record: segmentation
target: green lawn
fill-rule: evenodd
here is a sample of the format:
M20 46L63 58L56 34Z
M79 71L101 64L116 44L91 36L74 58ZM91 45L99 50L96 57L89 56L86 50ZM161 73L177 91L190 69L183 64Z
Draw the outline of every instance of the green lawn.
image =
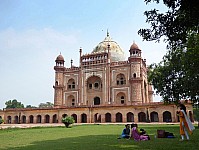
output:
M144 128L148 133L151 137L151 141L146 141L136 142L132 140L120 139L116 139L121 133L124 125L84 125L72 126L71 128L59 127L50 127L22 129L10 129L0 130L0 150L6 150L10 149L15 150L54 150L58 149L69 150L119 150L117 149L130 150L134 149L143 150L165 150L178 149L182 150L184 149L193 150L198 149L199 145L199 130L196 128L195 132L191 137L190 141L186 141L180 142L179 129L179 125L139 125L140 128ZM176 138L172 139L162 138L163 139L158 138L154 139L157 129L163 129L169 132L173 132Z

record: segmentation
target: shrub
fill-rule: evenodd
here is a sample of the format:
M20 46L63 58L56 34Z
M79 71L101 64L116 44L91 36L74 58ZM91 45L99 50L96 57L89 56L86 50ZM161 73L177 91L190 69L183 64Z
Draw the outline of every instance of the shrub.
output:
M75 121L73 117L71 116L67 116L62 118L62 124L63 122L68 129L69 125L75 123Z
M0 119L0 123L1 125L4 121L1 117Z

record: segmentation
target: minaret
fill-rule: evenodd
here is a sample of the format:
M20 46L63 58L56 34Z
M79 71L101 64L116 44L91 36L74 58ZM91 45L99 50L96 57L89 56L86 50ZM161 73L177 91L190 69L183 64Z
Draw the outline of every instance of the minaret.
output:
M108 86L107 90L108 104L111 104L110 87L110 81L111 83L110 79L111 81L110 76L110 65L111 61L110 56L111 58L110 54L111 56L110 49L110 44L108 40L108 46L107 44L108 52L108 58L107 73L107 88ZM107 36L109 40L110 38L109 37L109 33L107 28Z
M63 103L63 99L64 95L63 97L64 81L64 69L65 71L64 62L65 62L63 57L60 52L60 55L56 58L55 63L56 61L56 66L54 66L55 74L55 85L53 86L54 90L54 106L57 107L61 106Z
M108 51L108 63L112 62L111 61L111 59L109 58L111 58L110 54L111 56L110 49L110 44L109 40L110 40L108 29L107 30L107 35L108 43L107 47Z
M83 70L82 63L82 49L80 46L79 53L79 58L80 56L79 61L80 70L79 73L79 78L78 83L79 81L78 86L79 84L79 90L78 88L79 92L79 96L77 97L80 99L76 100L79 102L77 102L79 106L81 103L81 101L79 101L83 98L82 94L84 86L83 85L83 78L82 80L83 75L83 71L81 70Z
M130 51L130 57L128 59L130 63L130 75L131 91L131 102L134 103L136 102L141 103L143 102L143 94L142 96L143 90L143 84L141 76L141 63L142 65L141 51L137 45L136 45L134 41L130 48L129 53Z
M80 46L79 53L79 65L81 68L81 60L82 52L82 48Z

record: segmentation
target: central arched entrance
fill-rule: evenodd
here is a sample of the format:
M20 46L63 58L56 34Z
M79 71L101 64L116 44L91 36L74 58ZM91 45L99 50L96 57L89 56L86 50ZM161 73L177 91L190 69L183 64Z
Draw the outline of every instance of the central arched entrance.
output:
M102 81L100 77L95 75L91 75L86 81L86 90L88 94L87 95L87 102L86 100L87 105L101 105L103 103L102 100L104 93L102 91Z

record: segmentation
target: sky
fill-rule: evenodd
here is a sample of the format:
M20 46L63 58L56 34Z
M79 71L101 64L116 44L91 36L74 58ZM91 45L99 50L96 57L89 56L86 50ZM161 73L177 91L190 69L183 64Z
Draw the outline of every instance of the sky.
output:
M143 41L142 37L137 34L138 30L142 28L151 28L146 22L146 16L144 16L144 11L154 8L164 11L165 7L159 4L152 4L146 5L143 0L57 0L0 0L0 78L1 82L0 87L0 109L5 108L5 101L16 99L26 106L27 105L37 106L41 103L50 102L54 102L54 91L53 87L55 80L55 72L53 68L55 64L56 57L61 53L65 60L65 67L70 67L70 60L73 59L73 65L78 66L79 62L79 49L81 46L83 54L91 53L94 47L104 39L108 30L112 39L117 42L124 51L127 59L129 55L129 48L134 41L142 51L142 56L146 61L147 65L160 62L166 53L166 43L162 42L157 43L155 42ZM161 101L160 97L156 96L153 101Z

